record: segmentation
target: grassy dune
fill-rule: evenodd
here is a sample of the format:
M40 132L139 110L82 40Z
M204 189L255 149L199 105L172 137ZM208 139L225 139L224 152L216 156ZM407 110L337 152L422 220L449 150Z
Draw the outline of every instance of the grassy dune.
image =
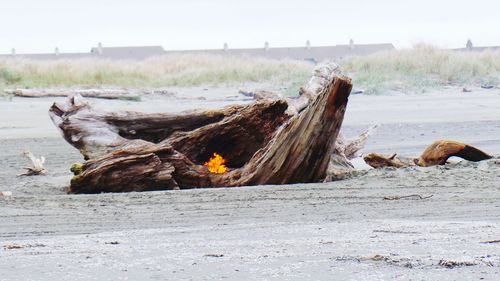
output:
M0 84L7 86L12 85L23 87L75 86L84 85L108 85L129 87L196 86L210 84L236 84L248 81L280 83L287 83L295 81L304 81L310 74L313 67L310 63L288 60L271 60L258 58L218 56L214 55L178 55L158 57L140 61L117 61L101 59L84 59L41 61L18 58L11 58L0 60Z
M152 87L214 85L233 85L249 81L273 83L279 85L291 86L290 91L295 90L307 80L314 66L305 62L289 60L272 60L261 58L217 56L215 55L188 55L164 56L141 61L116 61L100 59L84 59L45 61L30 60L19 58L8 58L0 59L0 87L26 87L91 86ZM372 94L385 93L392 91L405 92L424 92L430 89L450 85L460 86L483 85L498 85L500 81L500 52L455 52L426 45L418 45L413 48L398 51L384 52L362 57L348 57L340 62L345 73L352 77L356 88L361 88Z
M424 92L430 89L449 85L460 86L500 85L500 51L470 52L459 52L440 49L427 45L418 45L413 48L396 51L379 53L363 57L350 57L343 60L341 64L346 74L352 77L356 88L365 88L368 93L383 93L389 91L414 92Z

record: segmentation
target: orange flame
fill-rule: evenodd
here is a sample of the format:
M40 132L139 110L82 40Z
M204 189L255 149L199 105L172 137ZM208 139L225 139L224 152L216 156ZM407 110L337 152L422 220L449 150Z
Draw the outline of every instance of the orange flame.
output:
M227 167L225 166L226 160L220 155L218 153L214 153L212 157L206 162L204 164L209 170L211 173L215 173L219 174L227 172Z

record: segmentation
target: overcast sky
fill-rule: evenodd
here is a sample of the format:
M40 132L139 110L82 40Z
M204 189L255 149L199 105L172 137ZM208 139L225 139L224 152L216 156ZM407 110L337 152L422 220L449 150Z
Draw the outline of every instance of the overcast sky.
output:
M231 48L242 47L262 47L267 40L271 46L303 46L308 39L313 45L347 44L351 37L357 43L372 43L393 42L398 48L407 47L419 42L427 42L443 47L463 47L468 37L477 45L500 45L500 0L420 0L416 1L390 0L346 0L342 1L312 0L303 1L267 0L238 1L232 0L137 0L0 0L0 53L9 53L14 46L18 53L39 52L52 52L56 46L63 52L88 51L100 41L105 46L162 45L166 50L185 49L221 48L225 41Z

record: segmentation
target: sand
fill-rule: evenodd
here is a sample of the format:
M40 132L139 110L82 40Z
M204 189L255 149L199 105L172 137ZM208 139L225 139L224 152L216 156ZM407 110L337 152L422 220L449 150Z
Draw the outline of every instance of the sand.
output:
M0 102L0 191L12 191L12 196L0 199L0 280L258 280L496 280L500 271L500 243L483 243L500 239L500 158L474 163L464 161L439 167L398 169L364 170L351 179L327 183L116 194L84 195L65 195L65 189L71 177L69 165L83 160L77 151L65 142L48 118L47 109L55 99L16 98ZM500 155L500 90L475 89L470 94L451 88L439 92L415 95L370 96L354 95L350 99L343 128L345 136L353 136L373 124L379 124L378 132L367 143L366 152L393 153L408 156L417 155L435 139L450 138L469 143L495 155ZM226 104L249 102L232 88L177 89L183 100L152 95L139 102L91 100L96 106L109 110L174 111L196 108L216 108ZM46 157L47 176L15 177L28 162L20 155L26 149ZM420 195L426 198L411 197L386 201L383 197Z

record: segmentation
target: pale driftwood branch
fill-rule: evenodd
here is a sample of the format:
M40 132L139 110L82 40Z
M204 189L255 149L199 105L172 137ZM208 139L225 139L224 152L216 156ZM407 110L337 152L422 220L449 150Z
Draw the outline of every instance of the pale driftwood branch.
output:
M373 125L355 139L346 139L340 131L334 145L330 160L328 171L328 175L325 181L331 181L344 179L359 174L360 171L356 170L350 160L360 156L360 152L363 148L369 136L374 132L378 125Z
M31 152L27 151L22 153L25 156L31 161L32 165L31 167L23 167L26 171L22 173L18 174L18 176L24 176L41 175L46 173L48 171L44 168L43 164L45 163L45 159L42 155L40 158L36 158Z
M338 74L338 67L329 64L319 68L306 86L308 105L297 109L286 100L274 100L264 99L248 105L236 105L217 110L191 112L176 114L109 113L97 111L78 97L69 98L66 103L54 104L49 113L54 123L61 129L66 140L81 151L90 160L81 165L75 165L72 169L75 175L71 182L70 192L79 193L111 192L202 187L212 187L309 182L322 181L325 177L330 158L343 118L351 86L351 80ZM211 174L203 164L215 152L226 158L229 171L221 174Z
M355 158L359 157L361 151L364 147L368 138L376 131L378 125L374 125L370 127L356 138L352 139L346 139L343 135L341 131L336 139L335 148L335 154L342 156L348 161Z
M373 135L378 127L378 125L374 125L370 127L356 138L352 139L347 139L345 142L345 148L343 149L343 153L347 158L348 159L353 159L358 157L361 156L360 153L362 149L364 149L366 142L371 135ZM338 139L337 141L337 145L339 143Z
M57 89L4 89L4 92L8 94L20 97L38 98L43 97L68 97L74 95L79 95L83 97L93 98L110 99L133 100L135 101L140 100L140 95L132 93L126 90L120 89L63 89L65 90Z

